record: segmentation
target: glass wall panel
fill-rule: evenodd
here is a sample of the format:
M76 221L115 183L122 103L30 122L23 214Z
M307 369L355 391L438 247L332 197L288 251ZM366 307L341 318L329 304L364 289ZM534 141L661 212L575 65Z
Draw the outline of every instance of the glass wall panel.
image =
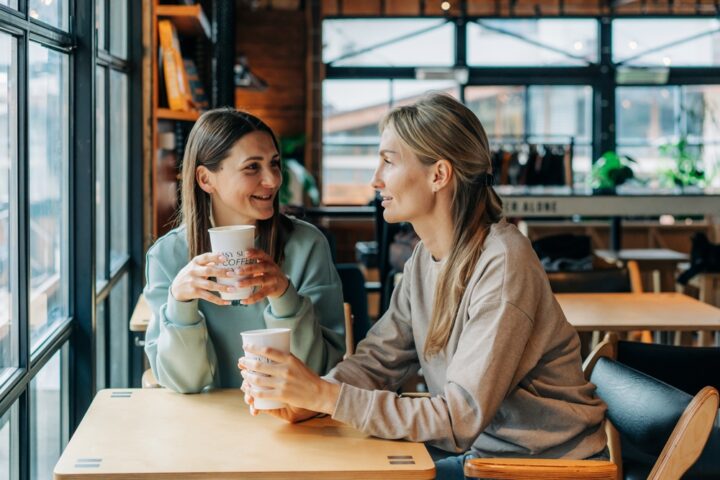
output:
M18 105L17 88L17 41L8 34L0 34L0 381L18 365L18 350L19 342L17 321L13 317L11 257L17 250L17 245L12 245L13 229L18 220L12 218L12 207L16 200L12 194L11 184L13 179L14 167L17 163L17 109Z
M108 147L106 136L106 94L105 90L107 69L101 67L96 67L96 137L95 170L96 174L95 189L96 204L95 213L96 263L95 270L98 287L107 279L107 247L106 228L107 224L106 213L106 207L108 199L106 180L106 156Z
M128 187L128 171L129 167L128 142L128 75L112 70L110 76L110 173L112 180L110 184L110 218L111 226L110 249L110 268L112 273L123 264L129 253L129 239L128 206L129 202Z
M129 289L129 277L126 273L114 286L110 294L110 375L109 386L113 388L125 388L129 386L129 342L128 319L130 318L129 303L130 290Z
M454 61L454 25L442 19L336 19L323 21L323 62L335 66L452 66Z
M30 205L29 231L30 243L30 330L33 349L54 324L66 318L68 311L68 211L69 119L68 56L31 42L29 50L29 104L28 125L32 127L29 133L29 162L28 185Z
M68 31L69 19L69 0L28 0L28 12L30 17L48 24L63 30Z
M0 5L2 5L7 6L11 8L16 9L18 8L18 5L17 0L0 0Z
M713 18L699 18L693 19L683 18L665 19L617 19L612 21L613 37L612 53L613 62L639 66L720 66L720 20Z
M97 304L96 309L95 347L95 375L96 391L109 387L106 374L108 361L107 346L108 318L106 304L108 302L104 301Z
M690 86L622 87L617 89L616 99L617 129L617 143L619 152L635 159L638 163L634 169L640 179L658 187L692 186L720 186L720 85L692 85ZM701 177L691 174L692 167L703 173Z
M95 0L96 16L97 43L97 47L99 50L103 50L107 48L105 40L106 25L105 10L105 0Z
M127 58L128 17L128 4L127 0L110 0L110 18L112 18L112 22L109 22L110 26L110 53L115 56L125 59Z
M598 61L598 22L593 19L482 19L467 23L467 43L468 65L477 66L584 66Z
M43 367L32 380L30 386L30 478L34 480L45 480L53 477L53 469L62 452L63 434L62 406L63 402L61 384L61 356L62 350L59 350Z
M19 440L18 435L18 407L16 401L0 418L0 478L5 478L11 480L15 480L19 478L18 471L19 464L18 445Z

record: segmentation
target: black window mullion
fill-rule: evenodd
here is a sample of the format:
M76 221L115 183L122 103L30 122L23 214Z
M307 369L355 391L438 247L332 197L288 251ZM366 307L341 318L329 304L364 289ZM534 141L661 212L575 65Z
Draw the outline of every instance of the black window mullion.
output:
M18 323L19 335L18 358L20 367L25 373L26 379L29 375L30 365L30 326L29 291L30 287L29 210L28 177L29 173L28 116L29 100L29 74L28 70L29 42L28 35L24 34L18 41L17 55L18 63L17 75L18 95L18 143L15 182L16 223L15 234L17 250L14 272L15 279L14 288L14 321ZM20 480L30 479L30 429L29 406L29 380L24 391L18 399L18 452L19 456L18 471Z
M103 204L105 222L104 229L104 238L103 253L105 257L103 277L105 281L110 282L111 270L111 258L110 254L111 236L111 210L110 206L111 192L111 172L110 149L112 148L111 139L110 117L111 113L110 108L110 103L111 91L110 89L111 67L105 68L104 83L105 98L96 100L104 103L105 120L104 121L104 135L105 147L103 151L104 172L105 174L103 191L105 192L105 198ZM110 148L106 148L109 144Z
M602 17L599 22L599 45L600 69L594 93L594 111L593 120L594 124L593 145L593 159L598 159L605 151L614 151L616 147L615 116L616 87L615 82L615 70L612 60L612 20L608 17Z
M76 6L73 30L76 34L76 49L74 53L71 89L71 135L73 148L71 158L71 230L70 234L71 256L73 260L70 277L71 281L71 302L75 324L71 340L70 363L70 377L71 388L69 428L73 432L89 406L94 394L95 382L94 368L95 292L95 231L94 227L95 211L95 127L95 60L96 56L95 33L95 0L76 0Z

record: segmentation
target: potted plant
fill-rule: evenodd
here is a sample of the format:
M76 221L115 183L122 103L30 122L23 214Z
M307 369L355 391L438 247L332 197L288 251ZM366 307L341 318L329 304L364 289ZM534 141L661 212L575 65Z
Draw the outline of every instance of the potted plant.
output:
M627 155L619 155L615 152L611 151L607 151L593 164L591 172L591 185L595 194L608 195L614 195L616 192L616 187L635 177L632 166L636 161Z
M659 147L660 155L673 159L673 167L661 171L661 180L668 186L675 186L683 188L688 187L702 187L706 179L705 172L699 169L700 159L700 150L693 151L690 147L685 136L681 136L677 142L673 143L667 143Z

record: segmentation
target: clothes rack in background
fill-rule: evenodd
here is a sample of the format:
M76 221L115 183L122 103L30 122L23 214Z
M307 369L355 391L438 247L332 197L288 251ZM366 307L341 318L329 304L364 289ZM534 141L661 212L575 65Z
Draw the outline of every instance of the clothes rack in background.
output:
M525 135L523 136L489 136L492 164L497 184L502 185L573 185L573 175L572 164L574 148L574 136L564 136L565 142L561 141L543 142L529 140L534 137L548 139L548 135Z

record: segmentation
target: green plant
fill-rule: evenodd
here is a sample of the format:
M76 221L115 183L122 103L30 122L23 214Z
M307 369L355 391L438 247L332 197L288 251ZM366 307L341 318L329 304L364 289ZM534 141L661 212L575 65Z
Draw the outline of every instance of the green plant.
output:
M593 189L598 190L613 190L630 179L634 178L634 173L631 165L637 162L630 157L625 155L619 155L615 152L611 151L607 151L593 164L591 172L591 184Z
M699 169L700 157L700 150L693 151L690 149L686 138L683 135L677 142L664 144L659 149L661 155L671 158L674 162L673 168L666 169L661 171L661 177L665 184L683 187L701 185L705 182L706 178L705 172Z

